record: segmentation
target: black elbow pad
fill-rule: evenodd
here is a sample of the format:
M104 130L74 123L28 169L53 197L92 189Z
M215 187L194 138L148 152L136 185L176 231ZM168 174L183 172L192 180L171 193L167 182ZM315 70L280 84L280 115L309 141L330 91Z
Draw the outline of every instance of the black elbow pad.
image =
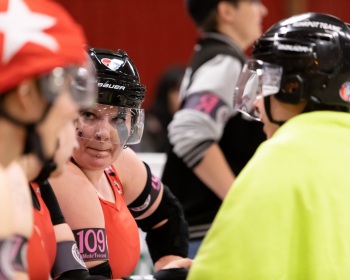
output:
M168 255L175 255L185 257L188 255L188 243L189 239L188 226L184 216L183 210L181 205L175 196L171 192L167 186L164 186L164 191L160 204L154 213L145 219L137 220L137 224L143 231L147 232L146 240L153 263L154 263L162 257ZM164 220L168 220L165 224L157 228L153 229L154 226Z

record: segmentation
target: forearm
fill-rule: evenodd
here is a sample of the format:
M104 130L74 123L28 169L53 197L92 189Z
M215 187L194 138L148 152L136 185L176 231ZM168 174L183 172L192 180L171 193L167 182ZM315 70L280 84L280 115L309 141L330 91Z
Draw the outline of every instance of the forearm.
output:
M168 265L173 261L176 261L184 258L179 256L173 255L167 255L162 257L156 261L154 265L155 271L160 271L158 270L162 269Z
M219 146L214 142L206 151L203 158L199 164L194 167L193 171L199 179L211 189L219 198L224 199L234 180L235 176L229 166Z

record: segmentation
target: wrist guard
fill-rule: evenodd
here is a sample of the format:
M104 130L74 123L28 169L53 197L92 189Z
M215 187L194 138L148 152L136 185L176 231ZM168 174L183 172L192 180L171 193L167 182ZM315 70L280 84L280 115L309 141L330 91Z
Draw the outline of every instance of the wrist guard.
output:
M4 240L0 240L0 279L12 279L14 272L27 272L27 264L26 260L27 256L27 243L28 239L26 237L18 235L14 235Z
M57 243L57 249L55 262L52 268L51 274L55 277L59 276L65 272L72 270L83 270L87 271L87 269L83 259L78 249L75 241L65 241Z

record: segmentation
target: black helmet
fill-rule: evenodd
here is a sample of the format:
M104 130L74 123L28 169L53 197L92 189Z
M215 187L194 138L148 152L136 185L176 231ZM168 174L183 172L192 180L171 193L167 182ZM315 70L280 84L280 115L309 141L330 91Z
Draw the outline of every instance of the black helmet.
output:
M146 89L144 85L140 84L140 78L137 70L133 62L124 50L113 51L99 48L92 48L88 47L88 52L94 64L95 65L98 85L98 98L97 103L130 108L140 108L145 98Z
M339 19L331 15L318 13L305 13L288 18L275 24L255 42L252 54L253 59L281 66L282 70L282 75L279 90L274 96L282 102L295 104L305 100L312 100L319 104L344 106L350 109L350 31L348 26Z
M186 7L189 14L197 26L202 26L201 25L206 19L213 10L216 10L218 3L223 0L185 0ZM232 0L230 1L227 2L237 2Z

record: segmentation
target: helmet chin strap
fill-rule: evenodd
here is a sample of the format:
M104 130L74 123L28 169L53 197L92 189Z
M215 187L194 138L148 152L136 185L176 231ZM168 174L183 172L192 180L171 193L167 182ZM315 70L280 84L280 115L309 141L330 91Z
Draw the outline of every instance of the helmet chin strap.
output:
M36 130L36 125L38 124L31 124L26 126L27 136L26 134L25 146L22 154L26 154L33 153L43 162L47 159L46 158L44 154L42 142L40 137Z
M46 108L42 118L35 124L27 126L27 133L26 142L23 154L33 153L39 158L43 165L41 170L37 177L32 181L40 184L49 178L52 172L57 168L57 164L55 163L53 158L59 146L59 142L57 139L57 147L52 156L48 157L44 154L41 138L35 129L37 124L44 120L51 106L49 103Z
M271 107L270 103L271 105L270 97L272 96L268 95L270 96L265 96L264 99L264 104L266 113L268 118L270 122L276 124L280 126L282 125L287 121L277 121L272 118L271 111Z
M57 168L57 164L55 163L53 159L49 159L51 160L46 160L43 164L43 166L39 174L38 175L32 182L35 182L39 184L43 182L48 179L53 171Z

